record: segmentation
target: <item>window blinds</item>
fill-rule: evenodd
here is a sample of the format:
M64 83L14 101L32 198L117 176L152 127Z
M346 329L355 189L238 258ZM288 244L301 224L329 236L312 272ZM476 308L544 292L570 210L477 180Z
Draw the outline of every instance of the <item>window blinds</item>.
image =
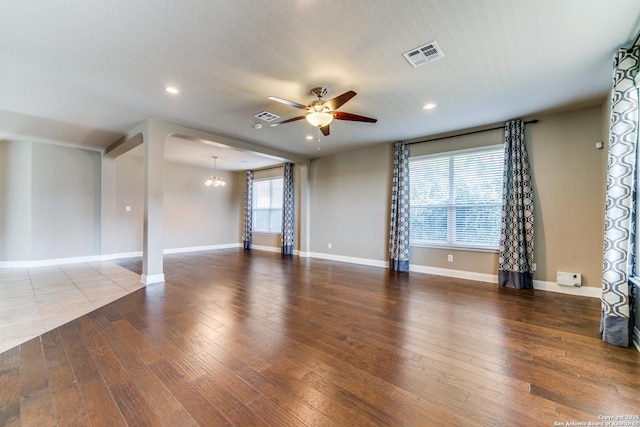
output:
M501 220L502 180L504 152L501 146L488 149L456 152L414 158L410 159L410 177L411 239L413 243L454 245L496 249L499 244Z

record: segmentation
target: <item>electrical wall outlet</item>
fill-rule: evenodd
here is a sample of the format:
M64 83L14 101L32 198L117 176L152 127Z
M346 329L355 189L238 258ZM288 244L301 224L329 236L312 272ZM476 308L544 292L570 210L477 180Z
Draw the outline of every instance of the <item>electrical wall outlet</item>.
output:
M332 249L332 244L330 243L328 243L328 249Z
M453 262L453 256L452 254L448 254L447 259L448 262Z

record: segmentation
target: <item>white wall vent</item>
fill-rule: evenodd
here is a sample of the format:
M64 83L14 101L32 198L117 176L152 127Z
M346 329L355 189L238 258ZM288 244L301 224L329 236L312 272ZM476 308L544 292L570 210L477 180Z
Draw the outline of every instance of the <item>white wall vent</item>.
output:
M557 274L557 284L563 286L567 286L580 287L582 283L581 282L581 273L566 272L558 271Z
M403 54L406 60L415 68L422 65L440 58L444 57L444 54L435 41L433 41L424 45L411 50Z
M259 113L254 116L255 117L266 122L271 122L280 118L281 117L277 115L267 111L262 111L264 112Z

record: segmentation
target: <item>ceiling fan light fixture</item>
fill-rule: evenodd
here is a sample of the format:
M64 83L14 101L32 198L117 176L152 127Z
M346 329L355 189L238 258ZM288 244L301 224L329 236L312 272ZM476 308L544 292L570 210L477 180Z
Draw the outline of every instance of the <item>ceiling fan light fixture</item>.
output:
M327 94L327 89L323 87L314 87L310 92L319 98L306 105L284 99L271 96L267 98L269 99L298 109L305 110L305 114L276 123L272 123L271 126L276 126L304 119L312 126L320 130L324 136L329 136L329 125L334 120L345 120L359 122L377 123L376 119L345 112L335 111L357 94L351 90L329 100L326 101L321 98Z
M318 128L324 127L330 124L334 120L334 115L326 112L312 112L307 114L305 118L309 124L315 127L320 127Z

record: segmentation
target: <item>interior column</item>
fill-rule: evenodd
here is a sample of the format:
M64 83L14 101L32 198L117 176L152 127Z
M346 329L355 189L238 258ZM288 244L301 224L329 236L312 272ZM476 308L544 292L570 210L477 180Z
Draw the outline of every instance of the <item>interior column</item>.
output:
M143 247L143 258L141 282L145 284L164 282L163 263L163 190L164 156L164 146L166 134L161 133L150 119L147 124L143 145L144 149L144 224Z

